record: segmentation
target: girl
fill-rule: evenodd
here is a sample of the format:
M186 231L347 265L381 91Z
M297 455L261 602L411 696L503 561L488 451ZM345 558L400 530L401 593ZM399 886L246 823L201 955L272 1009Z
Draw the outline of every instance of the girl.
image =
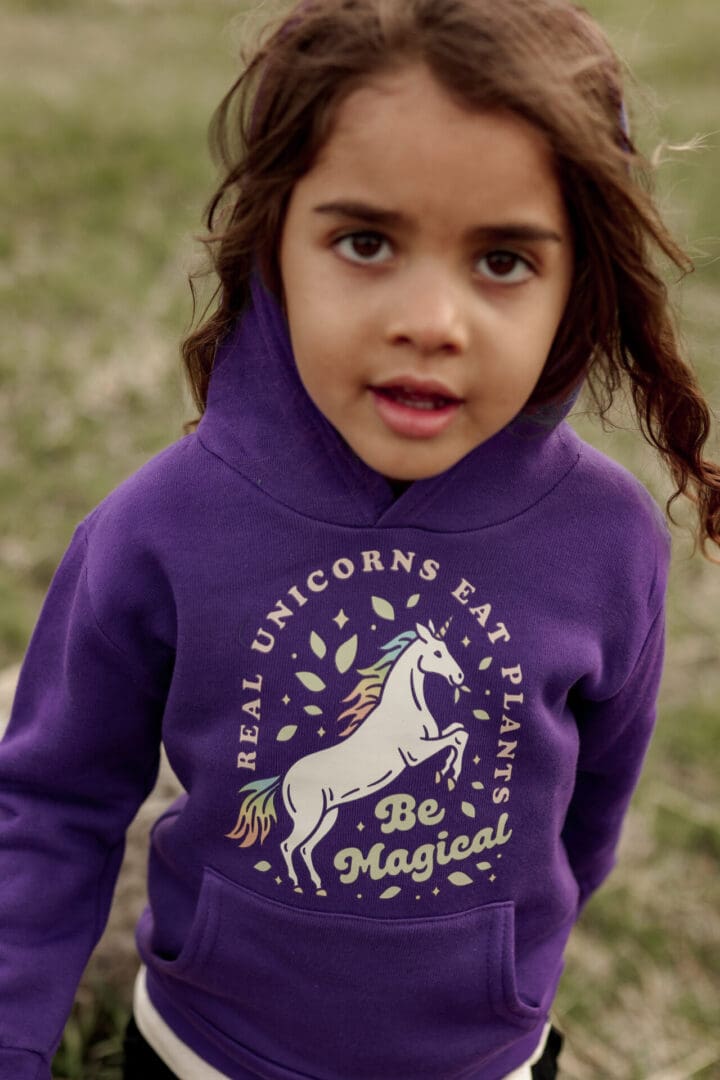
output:
M582 906L608 873L652 727L662 659L668 536L657 507L629 474L582 442L562 419L586 380L602 405L624 380L630 387L641 427L669 465L677 490L697 502L701 542L720 544L720 471L702 458L710 414L677 348L663 285L650 260L656 250L686 268L639 181L643 165L627 134L618 62L589 16L561 0L309 0L294 7L221 104L213 130L225 172L207 219L219 286L215 307L183 349L201 422L114 492L81 523L54 580L28 652L1 757L3 854L0 1079L46 1079L79 976L106 919L127 825L155 780L161 739L186 793L154 824L149 865L149 904L136 929L141 958L125 1075L336 1080L494 1080L555 1075L558 1038L547 1029L567 938Z

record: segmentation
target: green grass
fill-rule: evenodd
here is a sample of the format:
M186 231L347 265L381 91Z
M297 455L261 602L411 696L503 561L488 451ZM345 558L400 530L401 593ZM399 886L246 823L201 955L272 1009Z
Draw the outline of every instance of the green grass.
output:
M708 767L708 747L717 743L718 712L686 705L680 711L663 710L627 828L619 866L588 906L570 944L567 967L556 1006L576 1052L587 1056L586 1069L575 1074L582 1078L609 1076L641 1080L660 1075L673 1063L689 1060L703 1047L707 1059L697 1072L685 1073L680 1067L670 1075L677 1078L720 1075L720 1046L716 1023L720 961L720 880L716 872L720 853L720 827L715 770Z
M56 1080L122 1080L122 1038L128 1015L127 997L105 983L95 981L82 986L65 1029L62 1045L55 1057L53 1064L53 1075Z
M214 179L204 140L209 114L233 77L241 4L204 0L5 0L0 48L0 202L5 212L0 234L0 496L3 524L0 540L0 669L20 658L54 568L75 524L117 483L180 433L183 420L192 415L180 381L178 346L191 312L185 277L195 249L192 239ZM715 749L720 743L720 569L690 556L687 532L677 530L669 609L668 659L657 735L626 831L620 866L586 911L571 946L557 1007L570 1037L564 1074L569 1080L720 1077L716 1006L720 996L720 887L717 869L720 844ZM720 230L716 191L720 165L717 76L720 6L700 0L660 5L656 0L591 0L588 8L601 19L650 93L634 95L633 113L644 149L708 134L704 151L674 155L659 177L660 198L678 237L696 255L697 271L678 292L687 347L715 407L720 406ZM118 1076L119 1030L127 1010L129 986L91 976L82 986L56 1065L56 1077L107 1080ZM643 442L628 430L606 437L594 423L578 418L583 434L627 463L662 500L668 485Z
M204 137L210 112L231 77L234 59L226 36L235 5L157 4L67 3L12 4L4 25L0 79L0 138L6 152L0 181L8 225L4 229L0 303L5 331L0 339L0 491L4 519L0 595L7 594L13 615L0 621L0 667L16 657L28 635L57 558L75 524L112 486L180 433L186 409L178 373L177 344L190 318L185 273L190 264L191 239L213 180Z

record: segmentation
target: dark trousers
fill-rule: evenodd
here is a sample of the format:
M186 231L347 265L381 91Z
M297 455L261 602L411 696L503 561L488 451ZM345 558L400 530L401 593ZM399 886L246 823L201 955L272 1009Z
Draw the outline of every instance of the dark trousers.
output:
M149 1045L137 1027L134 1016L131 1016L125 1032L123 1048L124 1055L123 1062L123 1080L177 1080L175 1075Z
M175 1075L148 1044L138 1029L132 1016L126 1030L124 1044L124 1063L123 1080L177 1080ZM531 1068L533 1080L555 1080L558 1068L557 1061L562 1046L563 1038L556 1029L552 1028L548 1037L544 1053L539 1062Z

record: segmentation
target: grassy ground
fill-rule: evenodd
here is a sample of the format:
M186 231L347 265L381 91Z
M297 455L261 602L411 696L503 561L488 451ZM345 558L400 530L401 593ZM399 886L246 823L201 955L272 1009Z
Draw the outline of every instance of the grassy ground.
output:
M113 486L180 433L181 421L190 415L178 374L177 345L190 317L185 275L194 251L192 237L214 176L205 151L205 128L211 109L231 80L242 4L213 0L0 0L3 16L0 56L1 203L7 219L0 228L0 384L0 498L3 526L0 542L0 670L19 660L53 570L76 522ZM587 910L572 943L557 1009L571 1038L564 1073L566 1079L669 1080L720 1077L717 1007L720 1000L720 824L714 751L720 740L720 570L690 556L686 532L678 530L670 601L668 661L658 733L625 835L622 864ZM716 178L720 167L717 65L720 7L702 0L661 5L657 0L596 0L589 4L655 97L644 96L636 109L647 146L709 132L705 151L672 159L662 172L662 197L676 232L697 258L697 273L679 290L687 345L713 402L720 405L720 273ZM118 1028L127 1008L127 983L97 963L83 986L56 1065L57 1077L109 1080L117 1075ZM626 461L661 499L667 486L640 440L626 430L609 438L581 416L577 423L589 438Z

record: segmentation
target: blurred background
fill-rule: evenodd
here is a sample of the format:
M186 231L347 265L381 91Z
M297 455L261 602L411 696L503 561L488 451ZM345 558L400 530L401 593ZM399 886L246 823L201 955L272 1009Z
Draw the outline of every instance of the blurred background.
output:
M182 433L182 422L194 415L181 381L178 346L192 315L186 275L197 260L201 212L215 181L205 144L209 114L235 76L240 38L277 5L211 0L0 0L0 185L0 521L0 731L7 715L17 670L50 578L78 520L127 475ZM556 1011L569 1040L562 1075L567 1080L679 1080L720 1078L720 800L717 776L720 745L720 568L692 555L686 513L679 511L670 599L668 657L656 737L625 833L619 868L585 912L571 945ZM695 152L664 151L658 182L659 198L673 230L695 259L696 273L674 290L687 349L716 411L720 400L720 5L711 0L589 0L586 5L601 21L637 78L628 91L634 126L645 152L705 136ZM148 821L173 790L173 778L163 775L158 790L135 824L109 928L86 974L54 1068L58 1080L118 1080L120 1028L126 1020L134 968L132 927L143 901L143 846ZM612 434L584 415L582 402L573 419L584 436L628 465L663 502L668 496L668 482L620 409Z

